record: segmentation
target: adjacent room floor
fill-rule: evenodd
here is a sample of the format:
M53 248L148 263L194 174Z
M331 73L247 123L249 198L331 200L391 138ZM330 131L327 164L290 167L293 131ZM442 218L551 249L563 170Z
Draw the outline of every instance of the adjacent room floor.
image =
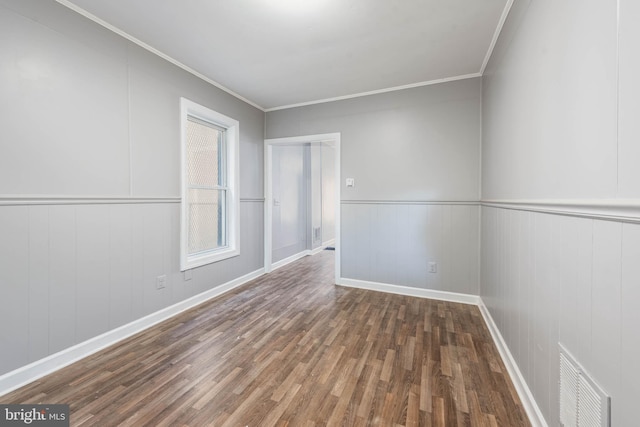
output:
M188 311L1 398L0 403L70 403L72 425L130 426L338 426L529 426L528 420L480 313L474 306L334 286L334 251L326 251L307 257Z

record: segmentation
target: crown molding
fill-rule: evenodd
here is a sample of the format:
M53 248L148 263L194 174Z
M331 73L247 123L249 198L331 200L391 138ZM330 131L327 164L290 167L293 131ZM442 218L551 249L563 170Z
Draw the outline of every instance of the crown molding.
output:
M89 19L128 40L150 52L173 64L208 83L250 105L264 112L264 108L230 89L166 54L156 49L133 36L101 19L68 0L55 0L60 4Z
M474 73L470 74L456 76L420 82L370 91L335 97L286 105L264 109L265 112L269 112L287 109L326 103L350 99L391 92L420 87L455 81L481 77L481 73Z
M513 4L514 0L508 0L506 3L493 36L492 40L486 54L479 72L480 75L483 75L490 59L493 53L493 51L500 35L509 13Z

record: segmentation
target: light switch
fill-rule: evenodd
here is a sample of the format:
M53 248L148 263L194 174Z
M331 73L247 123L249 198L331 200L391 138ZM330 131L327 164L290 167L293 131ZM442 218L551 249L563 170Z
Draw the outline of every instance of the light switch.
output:
M349 187L355 187L355 179L353 178L346 178L346 186Z

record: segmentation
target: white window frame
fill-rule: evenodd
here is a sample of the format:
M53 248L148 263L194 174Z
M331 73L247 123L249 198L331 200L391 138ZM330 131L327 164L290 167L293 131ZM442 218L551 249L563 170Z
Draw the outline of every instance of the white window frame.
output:
M181 250L180 265L181 271L187 270L240 255L240 237L239 170L239 122L234 119L182 97L180 101L181 115L181 242ZM187 174L187 122L189 116L225 129L227 180L227 198L226 202L227 210L226 214L227 246L193 255L188 255L188 226L189 222L187 196L188 185Z

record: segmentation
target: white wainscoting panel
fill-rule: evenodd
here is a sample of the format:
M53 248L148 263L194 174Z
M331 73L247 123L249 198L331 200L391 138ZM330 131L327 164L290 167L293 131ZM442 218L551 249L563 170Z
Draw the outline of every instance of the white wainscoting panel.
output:
M612 398L612 425L635 425L637 418L637 397L639 393L640 371L621 367L640 359L638 302L640 298L640 224L503 208L482 206L482 274L480 295L536 403L549 425L559 425L559 341L568 349Z
M620 317L621 325L620 366L627 367L635 367L640 359L640 312L638 305L640 294L640 226L623 224L620 302L621 306ZM638 396L640 396L640 376L637 369L621 369L620 384L619 390L615 390L616 394L616 400L612 409L615 414L614 419L629 423L638 418Z
M251 200L241 203L241 255L232 259L194 269L191 279L185 280L185 276L179 269L179 203L116 204L83 202L76 204L28 204L0 207L0 295L5 303L0 311L0 377L24 366L65 350L181 302L189 298L233 281L263 267L263 200ZM156 290L156 277L166 275L165 288Z
M469 204L382 202L346 202L342 201L342 277L367 282L380 283L474 295L478 295L479 231L479 205ZM437 272L431 274L428 270L428 262L437 262Z

